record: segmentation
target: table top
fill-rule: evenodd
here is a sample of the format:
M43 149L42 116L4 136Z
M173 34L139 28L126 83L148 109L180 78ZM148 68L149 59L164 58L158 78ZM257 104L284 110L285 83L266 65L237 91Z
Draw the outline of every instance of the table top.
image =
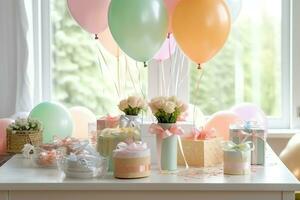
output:
M150 177L139 179L115 179L111 174L104 178L84 179L74 179L66 178L56 169L49 169L34 167L30 160L23 158L22 155L16 155L12 158L0 168L0 190L187 190L210 191L295 191L300 190L300 185L298 181L268 146L265 166L252 166L251 174L242 176L230 175L224 175L222 166L210 168L199 168L181 169L175 174L162 174L157 170L153 169Z

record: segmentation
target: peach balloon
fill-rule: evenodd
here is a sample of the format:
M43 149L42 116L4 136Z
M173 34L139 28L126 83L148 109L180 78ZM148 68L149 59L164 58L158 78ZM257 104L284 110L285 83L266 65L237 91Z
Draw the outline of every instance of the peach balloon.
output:
M180 0L164 0L166 8L167 8L169 20L168 31L169 34L173 32L172 27L172 19L173 13L175 9L177 4L178 4Z
M4 118L5 119L0 119L0 154L2 154L6 153L6 129L13 121L12 119Z
M72 136L79 139L87 139L89 138L88 133L88 124L91 123L96 123L96 117L93 113L93 112L88 109L84 107L78 106L70 108L70 111L74 125L73 133Z
M188 57L199 65L211 59L224 45L228 37L230 31L231 25L230 12L225 0L182 0L177 5L173 14L172 23L173 33L178 44L183 51Z
M221 137L225 140L228 140L229 138L229 128L231 124L237 123L241 121L241 119L234 113L230 111L221 111L212 115L210 119L208 121L204 126L204 130L210 131L210 130L214 129L216 132L217 137Z
M113 55L118 58L121 54L122 53L119 47L115 41L108 27L105 31L100 34L98 39L104 48Z
M297 134L291 138L285 149L281 152L280 157L280 158L290 171L296 176L299 181L300 179L300 158L299 160L300 154L300 136Z

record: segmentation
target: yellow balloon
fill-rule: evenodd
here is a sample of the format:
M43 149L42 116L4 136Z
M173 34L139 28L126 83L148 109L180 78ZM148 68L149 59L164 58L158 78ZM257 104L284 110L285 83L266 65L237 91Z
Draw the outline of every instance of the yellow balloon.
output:
M299 181L300 179L300 159L298 159L300 156L300 136L296 135L292 137L286 147L282 152L280 155L280 158L283 162L288 168L297 178Z
M177 5L172 18L172 23L173 33L178 44L185 54L191 59L198 64L202 64L211 58L222 48L228 37L230 31L231 25L230 13L226 3L224 0L182 0Z
M88 124L91 123L96 123L96 117L93 113L93 112L88 109L84 107L78 106L70 108L70 112L74 123L74 127L72 137L74 137L80 139L87 139L89 138L88 131Z

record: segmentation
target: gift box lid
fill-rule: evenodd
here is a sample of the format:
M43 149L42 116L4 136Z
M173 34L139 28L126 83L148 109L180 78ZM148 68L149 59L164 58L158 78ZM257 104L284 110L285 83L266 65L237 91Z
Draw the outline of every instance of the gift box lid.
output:
M243 123L231 124L230 127L230 132L236 132L243 131L249 133L254 133L252 132L260 133L264 133L266 128L255 121L248 121Z

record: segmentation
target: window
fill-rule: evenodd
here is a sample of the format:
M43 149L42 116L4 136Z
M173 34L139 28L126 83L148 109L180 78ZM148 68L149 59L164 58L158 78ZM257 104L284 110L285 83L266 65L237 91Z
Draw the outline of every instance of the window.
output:
M281 0L257 0L253 1L245 0L243 7L238 19L234 22L230 36L226 44L219 54L205 65L204 74L203 78L199 84L199 92L197 92L197 82L199 79L196 67L191 66L190 97L191 102L200 106L206 114L211 114L217 111L231 107L236 103L247 101L258 103L269 116L281 116L281 110L281 47Z
M216 111L228 109L235 104L246 101L256 103L261 106L270 118L270 124L272 128L289 128L290 104L290 94L289 90L290 79L289 75L290 65L290 30L290 1L280 0L244 0L242 9L238 18L233 24L230 36L224 48L210 61L204 65L203 75L201 79L201 72L192 64L188 67L189 71L182 70L179 74L180 90L177 94L183 99L199 107L205 115L210 115ZM99 115L117 112L117 104L119 99L131 94L142 94L149 98L158 94L161 87L161 71L158 63L150 64L148 68L143 67L127 57L121 56L119 61L99 45L92 35L82 30L70 16L67 8L66 1L50 0L50 12L52 32L52 77L53 85L52 98L69 106L82 105L91 109ZM169 70L168 66L170 62L168 61L164 64L165 72Z
M233 24L229 38L223 49L210 61L204 65L203 73L203 77L200 81L200 73L195 66L191 66L190 71L190 88L189 92L190 98L190 102L199 106L205 115L209 115L217 111L227 109L238 103L245 102L252 102L258 104L271 119L281 119L280 124L284 126L284 121L287 117L285 111L289 109L287 102L284 98L289 88L283 81L288 81L285 72L289 70L289 65L286 61L289 57L288 51L281 41L285 41L285 45L289 43L288 38L283 38L289 35L288 29L283 29L283 25L289 24L289 15L283 9L287 7L283 4L288 1L274 0L245 0L239 16Z
M132 94L147 95L147 69L143 67L138 63L124 56L120 56L119 59L111 55L100 45L99 41L94 39L94 36L86 32L77 25L73 18L69 14L66 1L55 0L51 0L52 45L53 65L52 71L53 85L53 89L52 98L57 101L61 102L70 107L80 105L89 108L99 115L104 115L118 112L117 105L120 99Z

